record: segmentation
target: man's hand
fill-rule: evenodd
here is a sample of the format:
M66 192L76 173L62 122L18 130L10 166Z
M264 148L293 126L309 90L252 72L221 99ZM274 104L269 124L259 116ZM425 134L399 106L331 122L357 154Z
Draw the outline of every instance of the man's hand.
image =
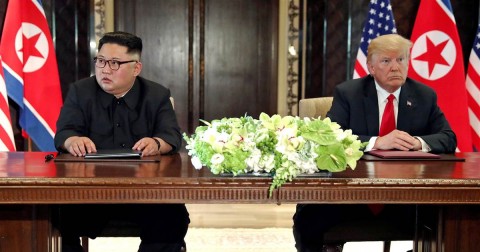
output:
M380 137L378 137L372 149L388 150L392 149L396 149L404 151L415 150L421 150L422 146L420 140L403 131L398 130L394 130L387 135Z
M135 143L135 144L132 148L132 149L141 151L142 152L142 156L150 156L157 155L161 154L161 153L158 146L156 141L151 137L144 137Z
M88 153L97 152L96 147L92 140L87 137L72 136L72 137L67 138L67 139L64 144L64 148L71 154L74 156L85 156L87 152Z
M166 142L162 139L157 137L155 137L155 139L151 137L145 137L136 142L132 149L142 151L142 156L150 156L157 155L170 152L172 149L171 145ZM159 141L160 145L160 149L157 148L159 148L157 142L154 140L156 139Z

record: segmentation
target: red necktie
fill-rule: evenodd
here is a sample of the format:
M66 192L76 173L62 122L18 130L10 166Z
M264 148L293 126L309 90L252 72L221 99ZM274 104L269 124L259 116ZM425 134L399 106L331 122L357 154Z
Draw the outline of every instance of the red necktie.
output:
M395 123L395 118L394 114L393 101L396 97L392 94L390 94L387 99L388 99L387 104L386 104L382 119L379 134L379 136L383 136L386 135L392 131L396 128Z
M380 128L379 136L383 136L386 135L392 131L396 128L395 123L395 119L393 105L393 101L396 97L392 94L390 94L387 99L388 99L383 115ZM370 204L368 205L371 211L374 215L377 215L383 210L384 206L383 204Z

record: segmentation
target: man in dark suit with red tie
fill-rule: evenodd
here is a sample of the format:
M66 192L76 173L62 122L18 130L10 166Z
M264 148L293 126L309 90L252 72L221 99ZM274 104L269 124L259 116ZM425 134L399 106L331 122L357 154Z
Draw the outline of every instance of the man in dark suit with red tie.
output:
M368 46L367 64L370 75L359 79L350 80L336 86L332 107L327 115L332 121L336 122L344 129L351 129L354 134L358 135L361 142L368 142L365 151L376 149L384 150L393 149L404 151L419 151L437 153L451 153L455 151L457 143L456 137L444 115L437 104L437 96L433 89L407 77L411 45L410 41L397 34L390 34L377 37ZM341 251L343 244L332 246L324 243L322 237L332 227L341 222L359 219L380 218L391 219L392 224L405 229L414 228L414 207L408 206L388 205L384 206L350 205L308 205L298 204L294 219L294 233L297 250L302 252L325 251Z

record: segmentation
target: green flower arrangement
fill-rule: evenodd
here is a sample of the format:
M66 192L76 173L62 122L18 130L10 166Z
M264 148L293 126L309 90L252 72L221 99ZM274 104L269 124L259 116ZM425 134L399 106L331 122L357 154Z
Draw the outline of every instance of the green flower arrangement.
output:
M332 172L338 172L343 171L348 167L355 169L358 160L362 157L364 145L350 130L342 130L339 125L328 118L303 118L292 116L268 115L263 112L257 120L247 115L239 118L224 118L210 122L202 121L205 125L197 127L194 134L190 136L184 133L184 138L187 143L186 147L192 163L196 169L200 169L204 166L208 167L214 175L223 173L236 175L248 173L259 174L271 174L273 180L269 190L271 196L273 190L301 174L312 174L324 170Z

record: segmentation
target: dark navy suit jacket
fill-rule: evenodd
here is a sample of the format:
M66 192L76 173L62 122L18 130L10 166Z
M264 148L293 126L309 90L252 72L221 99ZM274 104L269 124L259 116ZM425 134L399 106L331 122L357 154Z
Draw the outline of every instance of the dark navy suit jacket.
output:
M397 121L397 129L404 131L413 136L421 137L430 147L432 153L451 153L455 151L457 143L456 137L444 115L437 104L437 96L433 89L425 85L408 78L401 89L399 99ZM362 142L369 141L370 138L379 134L379 113L377 93L374 80L371 76L347 81L335 87L334 96L332 107L326 115L336 122L344 129L351 129L354 134L358 135Z

